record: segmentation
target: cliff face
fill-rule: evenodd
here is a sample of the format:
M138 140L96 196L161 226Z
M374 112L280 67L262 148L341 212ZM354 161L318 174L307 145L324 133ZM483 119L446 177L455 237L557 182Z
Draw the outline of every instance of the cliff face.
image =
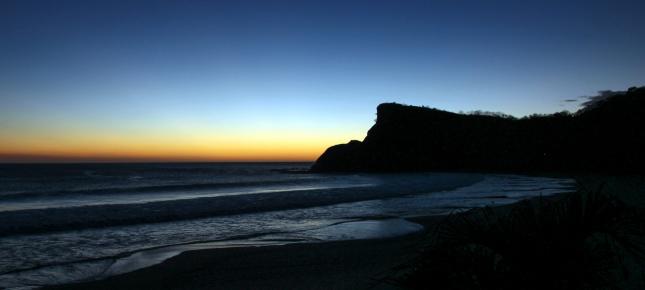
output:
M490 170L513 171L592 171L615 172L643 172L645 157L645 87L631 89L624 93L610 97L573 115L559 113L551 115L517 119L493 116L455 114L441 110L388 103L379 105L377 109L377 120L363 141L355 141L330 147L323 153L312 167L312 171L322 172L341 171L413 171L436 170Z

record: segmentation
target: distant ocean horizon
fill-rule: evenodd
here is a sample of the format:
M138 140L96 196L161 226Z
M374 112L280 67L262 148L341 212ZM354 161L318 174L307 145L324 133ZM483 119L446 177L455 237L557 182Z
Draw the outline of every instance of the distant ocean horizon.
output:
M418 231L421 227L404 219L411 216L447 214L476 207L507 204L530 197L551 195L573 189L573 181L569 179L474 173L322 174L308 173L311 162L193 162L184 163L146 162L142 163L78 163L0 164L0 288L31 287L94 279L130 271L160 262L183 251L202 248L320 242L325 241L387 237Z

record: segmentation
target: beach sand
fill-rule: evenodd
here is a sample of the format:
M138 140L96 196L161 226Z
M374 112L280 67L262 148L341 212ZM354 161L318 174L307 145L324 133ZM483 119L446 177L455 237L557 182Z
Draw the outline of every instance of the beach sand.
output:
M410 259L416 254L425 231L395 238L368 240L360 240L275 246L234 248L203 250L185 252L160 264L132 272L107 278L103 280L50 287L46 289L392 289L396 287L379 280L392 273L393 268ZM445 217L425 217L413 219L418 223L422 224L428 229Z
M392 285L385 283L382 279L393 273L395 267L413 258L418 252L425 236L446 217L442 216L416 217L409 220L424 225L425 231L395 238L368 240L360 240L275 246L202 250L185 252L162 263L151 267L97 281L56 286L47 289L397 289ZM580 185L592 190L602 184L632 206L641 207L645 204L642 190L645 186L645 180L642 176L615 178L588 176L576 178ZM510 210L514 205L494 207L495 212ZM481 213L478 208L461 214L469 215ZM549 199L559 199L560 195Z

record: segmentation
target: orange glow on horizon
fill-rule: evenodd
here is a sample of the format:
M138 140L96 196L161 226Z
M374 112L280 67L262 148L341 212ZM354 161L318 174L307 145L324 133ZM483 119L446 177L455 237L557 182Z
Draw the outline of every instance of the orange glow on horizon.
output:
M0 161L8 160L17 161L36 161L40 160L47 161L64 160L79 161L89 161L93 160L100 161L218 161L228 162L239 161L313 161L325 150L326 146L304 146L300 147L288 144L259 144L255 145L243 144L236 144L236 146L228 146L224 147L218 146L156 146L145 148L136 145L124 146L115 146L111 148L99 147L91 147L81 148L75 147L26 150L0 150Z
M136 155L114 154L108 155L104 154L86 155L40 154L8 153L0 153L0 163L21 163L78 162L313 162L319 155L298 155L278 155L272 156L252 155L225 157L220 157L193 155Z
M73 152L73 150L45 151L0 151L0 162L51 162L60 161L64 162L75 161L125 161L156 161L197 162L201 161L206 162L252 162L289 161L294 162L301 161L305 162L310 161L314 161L325 149L309 148L294 150L274 148L272 151L270 148L260 148L236 149L222 150L218 152L211 152L203 150L164 150L160 147L152 150L144 150L126 149L116 150L112 152L102 151L93 151L89 150Z
M115 136L103 135L97 136L85 135L77 136L67 135L49 139L41 137L36 138L18 137L9 138L0 145L0 162L277 162L281 161L294 162L312 162L330 146L349 141L350 136L334 137L287 133L273 136L266 134L208 137L202 135L188 136Z

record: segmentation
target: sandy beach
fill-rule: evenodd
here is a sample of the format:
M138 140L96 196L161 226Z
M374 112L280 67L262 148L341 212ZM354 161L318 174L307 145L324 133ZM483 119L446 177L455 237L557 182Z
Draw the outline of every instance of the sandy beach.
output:
M169 222L135 223L158 218L156 202L128 203L131 198L159 195L147 189L130 194L62 194L61 201L87 199L89 203L107 201L117 203L108 207L146 217L126 226L111 222L121 217L105 205L25 210L43 214L43 219L25 219L22 211L16 211L15 218L22 217L23 223L53 223L79 220L85 224L94 217L104 216L97 228L81 228L74 231L45 231L36 239L29 235L17 235L4 238L3 267L9 271L0 278L0 288L65 285L60 287L146 288L148 284L170 289L186 287L193 288L206 287L243 288L256 283L249 280L266 281L266 288L300 288L320 285L339 289L372 287L373 282L392 271L420 248L416 243L424 228L430 229L440 215L482 206L507 204L535 196L556 194L573 190L573 179L495 174L455 173L428 173L423 174L373 175L319 175L311 175L306 181L337 186L347 181L358 182L371 181L378 185L370 187L352 187L329 190L307 190L213 197L216 202L204 202L204 198L187 200L193 204L200 203L200 208L218 209L210 206L229 197L236 199L236 203L221 202L220 208L227 203L229 209L276 205L264 211L189 220L183 219L194 207L179 206L172 210L163 210L160 214L177 214L178 220ZM243 169L260 171L259 176L292 182L306 175L287 175L270 171L272 165L244 165ZM129 165L89 166L98 172L107 171L129 177L134 169ZM293 203L295 199L286 196L303 195L300 199L321 200L322 204L293 209L283 209L280 205ZM141 165L140 176L161 170L166 176L186 171L172 167L164 171L157 165ZM344 198L362 193L368 200L349 202ZM83 176L86 167L72 167L72 177ZM200 181L199 174L181 178ZM208 169L221 170L220 165L209 165ZM75 286L69 283L89 283L96 286L85 285ZM37 201L39 196L29 197L26 202ZM182 200L161 203L184 204ZM92 215L78 214L79 208ZM419 216L435 216L427 219L413 218ZM202 174L203 168L194 171Z
M393 286L379 280L392 273L392 269L414 256L425 233L444 217L433 217L413 218L414 222L422 224L426 227L426 231L395 238L300 244L277 246L234 248L192 251L185 252L162 263L151 267L97 281L50 287L46 289L392 289Z
M132 272L114 276L102 280L49 287L45 289L398 289L393 285L387 283L382 280L393 275L396 267L412 259L418 254L422 244L427 241L427 236L448 216L427 216L408 219L425 227L423 231L395 238L283 245L282 246L247 247L189 251L169 259L160 264ZM635 206L641 205L642 197L631 199L643 184L642 177L626 178L608 178L603 179L606 187L621 193L620 198ZM594 188L601 183L598 178L586 177L577 177L578 183L585 187ZM508 212L518 204L511 204L491 208L497 213ZM475 216L482 213L482 209L474 209L457 215ZM567 194L561 194L546 198L550 200L559 200ZM541 198L532 198L530 202L538 202Z

